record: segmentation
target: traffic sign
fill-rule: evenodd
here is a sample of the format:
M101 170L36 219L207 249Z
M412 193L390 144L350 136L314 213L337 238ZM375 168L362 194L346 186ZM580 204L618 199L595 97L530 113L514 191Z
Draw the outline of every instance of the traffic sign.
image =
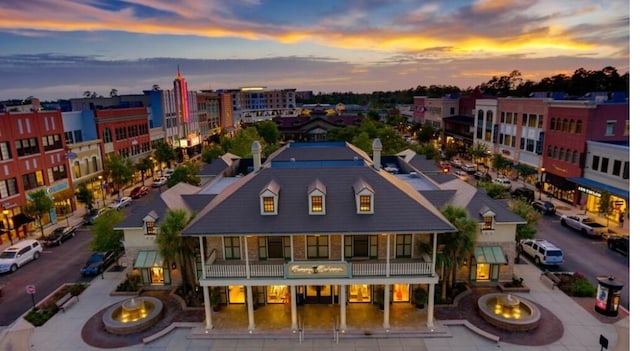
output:
M26 288L26 292L31 295L35 294L36 292L36 290L35 285L27 285Z

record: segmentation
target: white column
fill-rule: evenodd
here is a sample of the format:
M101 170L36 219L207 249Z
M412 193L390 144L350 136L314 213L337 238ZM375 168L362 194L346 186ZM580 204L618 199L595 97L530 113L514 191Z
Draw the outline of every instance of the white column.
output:
M340 285L339 288L340 311L340 330L346 330L347 327L346 322L346 286L344 285Z
M299 328L297 318L297 297L296 293L297 293L295 284L289 287L290 291L290 295L291 317L291 328L292 330L296 330Z
M385 284L384 289L384 309L383 328L386 330L390 328L389 317L389 310L390 308L389 303L390 299L389 292L389 284Z
M252 287L250 286L245 286L245 288L247 292L247 304L248 316L249 324L248 329L250 330L254 330L255 326L253 302Z
M390 253L391 251L390 246L391 236L392 235L389 234L385 235L386 241L386 273L385 271L386 277L390 277Z
M436 261L437 241L437 233L434 233L433 236L433 243L432 248L433 246L431 265L431 270L432 274L435 274Z
M250 267L248 249L248 243L247 236L244 236L244 250L245 258L246 278L249 279L250 279Z
M203 292L204 296L205 312L205 329L213 329L212 325L211 306L209 296L209 291L208 286L203 286L204 290ZM199 242L201 258L202 268L202 273L205 278L206 274L205 256L204 249L203 236L199 236Z
M435 283L430 283L432 284L428 284L428 293L427 314L427 327L429 328L433 328L434 326L434 320L433 315L434 317L435 291Z

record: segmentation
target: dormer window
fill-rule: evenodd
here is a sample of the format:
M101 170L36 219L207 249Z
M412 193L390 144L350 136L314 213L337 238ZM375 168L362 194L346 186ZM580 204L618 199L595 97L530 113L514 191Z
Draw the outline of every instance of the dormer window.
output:
M272 181L263 188L260 194L260 203L261 215L278 215L278 199L280 186L276 182Z
M310 215L326 215L326 207L325 203L326 197L326 188L323 183L316 179L308 188L308 192L309 212Z
M374 214L374 192L371 186L361 179L359 179L353 186L355 196L356 208L356 212L359 214Z
M156 235L157 233L156 224L158 217L157 213L155 211L151 211L143 218L144 228L144 234L147 235Z
M495 230L495 213L488 208L489 207L484 206L480 211L480 215L481 215L483 220L482 225L482 230L483 232L487 231L491 231Z

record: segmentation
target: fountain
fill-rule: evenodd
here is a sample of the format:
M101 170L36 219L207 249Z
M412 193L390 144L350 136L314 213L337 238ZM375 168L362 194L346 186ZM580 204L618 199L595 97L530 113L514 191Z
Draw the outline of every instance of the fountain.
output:
M540 320L540 311L533 303L521 297L515 296L511 294L497 293L492 293L484 295L478 299L479 312L481 317L491 324L499 328L512 331L524 331L533 329L537 327Z
M114 334L123 335L138 332L146 329L154 325L162 318L163 304L159 299L153 297L143 296L139 296L121 301L108 308L103 315L103 322L107 331Z

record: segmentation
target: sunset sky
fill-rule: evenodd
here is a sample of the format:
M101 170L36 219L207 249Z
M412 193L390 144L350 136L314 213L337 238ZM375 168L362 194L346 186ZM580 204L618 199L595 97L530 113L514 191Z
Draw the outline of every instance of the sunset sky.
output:
M630 1L626 0L480 0L472 1L450 0L329 0L313 1L265 0L1 0L0 7L0 100L33 96L42 100L80 97L87 90L106 96L115 88L121 94L138 94L158 83L161 89L170 89L178 67L192 90L233 88L256 85L271 89L292 88L317 92L367 92L406 89L422 85L454 85L465 89L518 69L525 79L535 80L561 73L570 75L577 69L599 70L612 65L622 75L630 70Z

